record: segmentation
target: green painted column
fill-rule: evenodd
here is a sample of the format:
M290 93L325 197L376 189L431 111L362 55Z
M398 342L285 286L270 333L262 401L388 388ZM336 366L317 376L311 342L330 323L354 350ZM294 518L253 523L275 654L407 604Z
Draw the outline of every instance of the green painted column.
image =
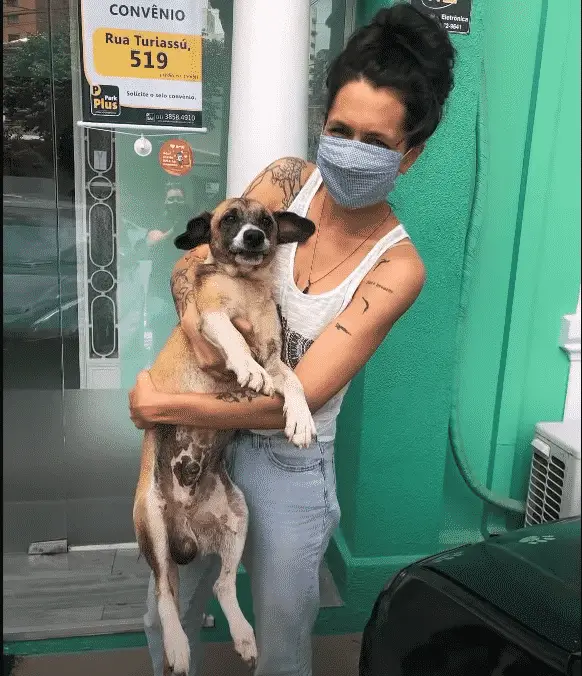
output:
M459 425L465 452L479 481L505 496L512 494L509 483L514 457L509 453L498 454L496 429L505 380L507 333L511 320L514 269L519 251L519 234L531 144L531 128L538 102L537 85L545 32L545 3L532 3L521 0L509 4L499 0L491 0L484 5L484 38L478 154L479 173L476 206L470 226L477 240L477 248L468 256L470 301L461 329L462 339L460 358ZM482 502L468 490L449 453L445 473L443 526L451 545L480 532L484 511ZM497 467L497 482L491 482L493 466ZM517 31L515 19L520 19Z
M495 486L525 497L531 453L529 446L536 421L562 419L569 367L568 358L558 346L561 316L574 312L580 284L580 1L572 0L557 3L545 0L543 22L544 28L538 63L536 104L530 120L527 170L523 176L519 218L516 234L516 255L512 271L511 320L505 333L504 370L504 386L498 405L495 444L495 463L491 470L491 480Z
M423 257L429 274L426 287L412 310L401 320L349 391L339 425L337 448L338 487L343 517L328 558L348 604L367 605L390 572L418 556L479 538L489 529L520 525L473 495L461 478L453 460L448 439L448 424L456 374L459 384L458 399L462 444L476 479L500 495L524 500L530 459L529 445L536 421L561 419L569 362L558 346L561 315L574 311L580 280L580 80L580 5L573 0L563 3L492 0L474 0L470 36L452 36L458 52L456 83L443 123L415 168L400 180L392 202ZM359 22L367 21L386 3L370 0L358 4ZM460 281L463 273L470 290L469 305L461 317L459 310ZM461 339L460 351L455 348L458 326Z
M480 86L483 43L483 3L475 3L470 34L452 38L458 53L454 90L441 125L427 145L427 149L408 174L400 178L390 202L421 253L427 267L427 283L417 303L395 327L350 390L340 419L337 452L339 498L343 511L342 524L329 557L345 594L375 594L388 572L439 548L447 451L448 422L451 400L460 285L466 235L472 213L476 176L476 129ZM386 3L370 0L358 4L358 17L365 22Z
M485 11L484 84L487 105L483 146L484 181L482 202L473 224L479 228L479 246L474 256L470 304L465 321L461 368L461 425L465 447L478 477L498 494L525 499L531 454L530 445L535 423L541 420L561 420L569 362L558 346L561 315L574 311L580 280L580 156L579 152L580 130L580 3L515 2L510 5L500 0L491 0ZM482 518L483 531L521 523L488 506L480 511L477 499L465 488L449 458L445 486L446 517L463 525L461 533L471 532ZM514 30L518 18L520 31Z

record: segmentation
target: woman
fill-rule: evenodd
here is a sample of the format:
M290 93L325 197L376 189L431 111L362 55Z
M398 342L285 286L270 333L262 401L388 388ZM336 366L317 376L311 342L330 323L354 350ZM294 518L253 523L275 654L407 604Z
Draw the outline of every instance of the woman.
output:
M340 513L336 496L333 451L336 418L349 381L367 362L393 326L417 298L425 279L422 260L386 199L399 173L405 173L423 151L425 142L436 129L453 82L454 50L444 29L406 3L381 10L370 24L357 31L329 70L327 114L315 166L296 158L285 158L270 165L251 184L244 195L258 200L273 210L289 209L316 222L316 233L304 244L279 246L275 263L276 293L284 330L284 359L299 375L317 426L317 440L306 452L294 448L283 435L284 421L281 398L216 397L202 394L169 395L155 391L148 375L143 372L130 396L132 421L141 429L162 422L221 429L255 429L240 433L230 449L232 478L243 491L249 507L249 531L243 561L251 580L259 656L256 676L311 676L311 634L319 608L318 569ZM181 570L181 608L185 629L192 641L193 675L200 655L198 640L200 621L218 571L218 561L204 558ZM196 309L188 302L187 279L203 250L188 255L176 264L174 290L181 319L201 363L220 372L221 358L196 332ZM156 675L161 676L162 653L159 624L150 583L146 629Z

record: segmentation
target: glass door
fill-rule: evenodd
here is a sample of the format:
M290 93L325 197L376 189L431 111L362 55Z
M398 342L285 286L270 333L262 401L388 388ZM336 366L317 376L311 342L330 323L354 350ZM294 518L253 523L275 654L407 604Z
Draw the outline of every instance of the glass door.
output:
M232 1L201 3L203 14L203 105L204 133L142 128L88 128L77 125L81 118L81 75L78 4L70 0L67 28L71 55L71 108L67 101L55 100L55 118L66 119L70 129L74 193L74 226L70 232L61 227L61 251L73 242L76 259L75 297L76 349L68 352L63 366L67 536L70 546L135 541L132 520L132 503L138 474L142 433L135 429L128 416L128 393L139 371L150 366L177 321L169 284L173 264L181 254L172 243L191 217L214 206L225 194L232 15ZM136 153L135 144L143 135L152 146L147 156ZM61 15L55 5L52 14L55 27ZM60 57L53 51L54 63Z
M216 205L225 196L233 13L233 0L202 1L202 80L204 133L124 128L88 128L81 125L80 3L76 0L20 0L17 4L4 0L4 265L5 547L25 551L31 542L65 538L70 546L133 541L132 502L139 469L141 434L128 419L127 397L138 371L149 366L177 321L168 284L172 267L179 254L172 241L190 217ZM326 70L352 28L353 3L342 0L314 0L311 4L310 59L310 119L309 155L314 156L324 112ZM166 159L176 146L191 156L190 163L177 167ZM143 134L153 147L148 155L138 154L134 144Z
M3 3L3 165L4 307L3 322L4 354L4 459L4 551L26 551L31 542L66 538L66 482L63 417L63 355L77 341L73 313L67 313L67 308L76 301L75 246L67 233L73 232L72 195L59 217L59 184L56 167L60 163L64 170L69 154L63 129L55 119L54 101L70 84L69 48L63 50L57 63L52 58L49 12L46 5L31 0ZM63 182L60 190L64 194L73 187ZM59 222L66 232L60 232Z

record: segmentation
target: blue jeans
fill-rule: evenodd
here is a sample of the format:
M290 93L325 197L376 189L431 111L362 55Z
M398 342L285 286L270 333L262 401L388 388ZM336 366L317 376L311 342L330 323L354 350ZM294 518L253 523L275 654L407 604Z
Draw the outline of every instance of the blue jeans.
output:
M250 577L258 652L258 662L255 676L312 676L311 634L319 609L319 568L332 534L339 523L340 511L336 493L333 442L314 443L307 449L296 449L281 435L266 437L242 431L228 447L229 471L232 479L244 493L249 511L249 524L243 563ZM202 646L199 636L202 618L220 569L219 556L197 557L190 565L180 567L180 613L183 627L190 641L191 663L190 676L201 676ZM150 581L144 625L155 676L162 676L163 648L152 575Z

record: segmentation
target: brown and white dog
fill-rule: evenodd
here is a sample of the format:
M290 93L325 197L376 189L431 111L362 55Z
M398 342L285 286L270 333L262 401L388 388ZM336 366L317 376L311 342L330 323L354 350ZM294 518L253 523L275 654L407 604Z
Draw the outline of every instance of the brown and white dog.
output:
M202 392L230 397L237 391L250 397L258 391L271 396L275 391L283 396L287 437L298 446L308 446L316 430L300 382L291 369L281 361L281 326L272 293L272 263L277 244L304 241L315 232L313 222L289 212L270 212L257 201L235 199L222 202L211 215L207 212L188 222L187 231L175 239L178 248L187 250L208 242L211 253L205 262L198 265L190 289L199 312L201 333L223 353L231 379L219 381L200 369L195 360L187 336L179 325L174 329L150 370L152 381L159 390L171 393ZM158 609L162 629L165 655L164 675L187 676L190 662L189 644L180 622L178 603L178 564L187 564L197 555L218 554L221 558L221 571L213 589L228 621L235 649L250 666L255 665L257 654L254 632L240 609L236 594L236 575L246 539L248 514L244 496L229 478L225 466L224 449L235 433L182 426L159 425L144 434L140 473L134 504L133 517L139 546L154 574ZM235 318L247 319L254 329L248 344L232 323Z

